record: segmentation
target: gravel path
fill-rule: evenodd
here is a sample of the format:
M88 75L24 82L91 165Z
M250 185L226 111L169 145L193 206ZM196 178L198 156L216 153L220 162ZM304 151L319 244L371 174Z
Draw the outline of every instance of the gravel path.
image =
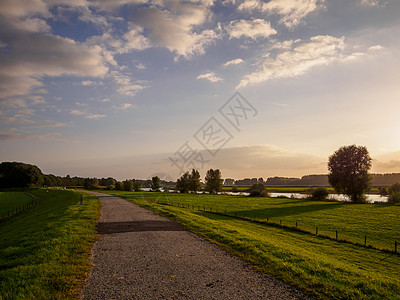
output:
M92 258L93 266L81 295L82 299L247 299L306 299L300 292L273 278L268 277L257 271L238 258L232 256L221 248L188 231L178 224L127 201L115 196L92 192L100 201L102 205L102 214L98 226L99 239L94 245Z

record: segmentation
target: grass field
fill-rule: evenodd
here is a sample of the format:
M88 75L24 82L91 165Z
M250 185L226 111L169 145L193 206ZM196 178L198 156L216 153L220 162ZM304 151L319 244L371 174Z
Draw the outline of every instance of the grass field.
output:
M191 209L158 204L150 201L168 201L175 204L179 203L188 205L212 207L233 212L243 212L256 214L260 218L268 216L272 218L281 218L288 222L295 217L303 223L313 224L322 220L326 223L348 229L352 232L366 230L369 235L376 237L385 236L379 240L384 244L393 237L399 237L400 231L399 227L400 207L391 205L355 205L330 202L315 202L302 200L253 198L218 195L210 195L114 192L116 194L178 221L194 231L221 245L231 252L242 257L264 272L271 274L315 296L334 299L400 299L400 255L333 240L318 236L265 225Z
M305 199L265 198L248 197L244 196L214 195L179 194L149 193L142 193L149 199L166 202L176 205L189 205L198 208L221 212L231 215L244 216L267 222L280 224L295 227L297 222L298 228L315 234L318 226L318 234L336 238L336 230L339 239L361 244L365 243L365 235L367 239L367 244L380 249L394 250L395 241L400 242L400 206L387 203L373 204L354 204L339 202L333 202L313 201Z
M0 191L0 220L2 216L8 216L8 213L12 214L17 209L21 207L22 207L34 199L30 196L20 191L11 191L3 192L5 191Z
M97 237L95 229L95 225L99 216L100 204L94 196L84 194L83 205L80 205L80 194L72 191L50 190L37 189L28 191L40 198L37 205L18 216L13 217L0 225L0 299L45 299L78 298L82 284L90 267L90 250Z

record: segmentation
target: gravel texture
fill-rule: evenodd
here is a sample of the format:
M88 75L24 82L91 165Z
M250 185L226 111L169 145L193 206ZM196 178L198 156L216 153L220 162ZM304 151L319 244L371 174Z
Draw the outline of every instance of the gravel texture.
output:
M92 192L100 201L102 205L102 214L98 224L98 232L100 236L93 249L92 260L93 266L84 287L81 297L83 299L264 299L303 299L307 298L302 293L272 277L266 276L256 270L238 258L232 256L221 248L188 231L182 226L125 200L114 196Z

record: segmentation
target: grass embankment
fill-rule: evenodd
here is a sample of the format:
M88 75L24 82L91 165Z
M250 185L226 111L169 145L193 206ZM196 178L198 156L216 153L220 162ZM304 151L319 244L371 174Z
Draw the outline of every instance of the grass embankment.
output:
M114 194L151 209L183 224L193 231L200 234L221 245L231 252L245 259L264 272L271 274L318 297L336 299L400 299L400 255L367 248L322 237L228 217L190 209L158 204L147 200L211 207L234 212L258 213L259 217L268 215L281 218L297 216L298 220L314 222L318 220L337 225L357 231L369 226L368 232L377 236L386 234L399 237L400 232L399 227L400 207L387 205L355 205L327 202L317 202L288 199L274 199L239 197L219 195L215 196L208 195L114 192ZM393 216L388 218L384 217L390 210Z
M0 220L4 217L8 217L10 215L14 214L16 210L23 207L33 200L34 199L30 196L21 191L0 191Z
M39 198L37 205L21 214L6 221L0 225L0 299L45 299L78 298L82 284L90 268L90 250L97 237L95 227L100 211L100 205L96 197L84 193L83 200L83 205L80 205L80 194L72 191L50 190L37 189L28 191Z

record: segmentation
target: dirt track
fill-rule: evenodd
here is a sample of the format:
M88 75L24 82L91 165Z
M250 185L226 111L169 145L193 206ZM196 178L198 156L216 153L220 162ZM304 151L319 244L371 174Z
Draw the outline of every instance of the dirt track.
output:
M105 194L93 193L100 199L102 206L102 215L98 225L99 239L96 243L93 250L93 265L82 294L82 299L247 299L302 299L306 298L300 292L273 278L267 277L255 270L239 259L230 255L226 251L186 230L180 225L120 198Z

